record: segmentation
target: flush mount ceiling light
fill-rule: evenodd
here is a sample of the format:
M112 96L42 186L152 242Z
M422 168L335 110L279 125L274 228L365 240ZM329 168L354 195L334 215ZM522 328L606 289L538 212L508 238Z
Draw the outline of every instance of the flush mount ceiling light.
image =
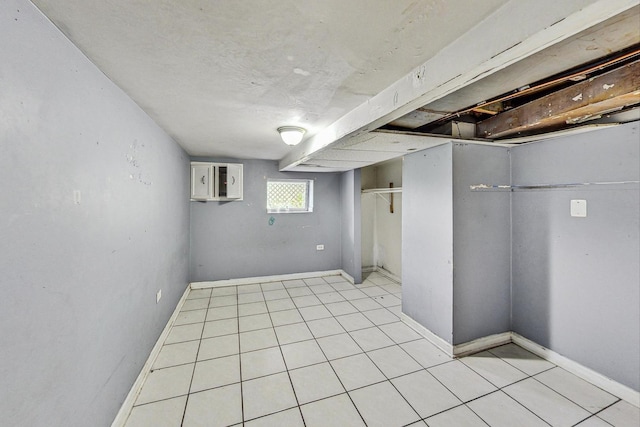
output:
M288 145L296 145L300 143L306 131L305 129L299 127L289 126L284 126L277 129L284 143Z

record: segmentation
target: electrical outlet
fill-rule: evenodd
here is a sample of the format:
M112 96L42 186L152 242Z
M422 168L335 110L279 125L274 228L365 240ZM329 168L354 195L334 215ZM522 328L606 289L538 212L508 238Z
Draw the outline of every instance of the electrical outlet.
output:
M162 292L161 289L157 291L156 298L156 303L160 303L159 302L162 296Z
M324 245L322 244L318 245L316 247L317 252L318 251L323 251L324 249Z

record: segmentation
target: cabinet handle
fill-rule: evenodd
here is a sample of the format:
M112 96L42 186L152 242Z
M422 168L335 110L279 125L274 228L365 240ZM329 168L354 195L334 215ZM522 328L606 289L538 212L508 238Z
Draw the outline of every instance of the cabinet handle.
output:
M232 178L232 185L235 185L235 181L236 181L234 176L230 177Z
M202 176L201 181L202 184L205 184L205 176Z

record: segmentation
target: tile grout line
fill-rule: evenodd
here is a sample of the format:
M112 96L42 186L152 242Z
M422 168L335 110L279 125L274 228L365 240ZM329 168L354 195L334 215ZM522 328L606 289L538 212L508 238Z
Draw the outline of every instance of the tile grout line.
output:
M384 325L373 324L377 328L386 336L392 341L393 341L395 346L399 347L407 356L418 364L421 368L421 369L398 376L393 378L394 379L399 378L403 376L407 376L424 370L443 386L446 389L461 402L460 404L441 412L441 413L463 405L466 406L466 403L461 399L451 390L444 384L434 375L427 370L430 368L426 368L419 362L400 345L405 344L409 342L421 340L418 338L415 340L410 340L402 343L398 343L382 329L379 327ZM436 415L436 413L428 417L423 418L413 406L397 388L390 378L377 366L373 360L369 357L368 352L363 352L370 360L380 371L386 379L398 393L419 417L419 421L425 421L426 419ZM439 366L455 361L453 358L452 360L435 365L430 367L431 368L437 366ZM372 350L373 351L392 347L394 346L389 346L378 349ZM400 324L405 324L403 323L399 320ZM384 308L388 310L386 306Z
M308 321L303 318L303 322L306 324L312 335L312 339L301 341L301 342L314 340L327 361L319 362L318 363L297 368L295 369L300 369L321 364L326 363L331 367L334 374L340 383L344 390L344 393L340 393L336 395L329 396L307 403L312 403L323 400L343 394L347 394L366 426L366 423L359 410L351 398L349 389L348 391L331 363L332 361L344 359L361 354L365 353L360 346L356 343L363 353L349 355L336 358L330 360L318 342L318 339L339 335L347 334L353 340L350 334L336 318L336 316L327 308L327 304L348 303L360 314L363 313L352 305L350 303L351 300L346 299L340 292L345 292L337 289L332 285L335 283L330 283L325 281L325 283L333 289L333 291L320 293L316 294L311 288L319 285L307 285L313 295L320 300L320 304L314 306L322 306L332 315L329 317L314 319ZM326 319L334 319L342 327L344 332L341 332L334 334L325 335L321 337L316 337L309 327L307 322L311 322ZM316 296L319 295L336 292L345 301L337 301L329 303L325 303ZM370 384L351 390L352 391L367 387L374 384ZM344 316L357 313L346 313L338 316ZM372 298L368 296L361 299ZM374 383L375 384L381 383L385 380L375 383ZM299 307L298 310L307 307ZM338 284L343 282L334 282ZM357 329L360 330L367 328Z
M381 328L379 327L397 322L392 322L379 325L374 323L374 326L394 343L393 345L372 350L373 351L389 348L396 346L405 354L418 365L419 365L421 369L411 372L409 372L393 378L394 379L414 374L418 372L425 371L430 375L444 387L462 403L454 407L457 407L465 404L456 394L443 384L419 362L400 345L405 344L409 342L418 341L422 338L420 337L415 340L410 340L402 343L398 343ZM423 418L413 406L397 388L390 378L379 368L373 359L369 355L366 351L364 353L378 370L380 371L385 378L417 415L419 417L419 421L424 421L427 417ZM451 362L450 360L434 366L439 366ZM398 323L404 324L399 318ZM446 410L454 409L452 407ZM383 306L383 308L388 309ZM363 388L368 386L364 386Z
M303 426L307 427L306 426L306 422L302 413L299 400L284 356L280 342L280 340L273 325L273 321L271 317L271 312L269 309L268 305L265 300L265 305L267 309L267 313L272 326L278 347L279 352L282 359L289 382L291 386L298 411L303 422ZM264 289L262 288L262 284L260 284L261 292L264 299ZM288 292L284 285L284 281L282 281L283 288L284 288L288 295ZM281 411L289 410L293 408L287 408ZM264 416L273 415L271 414L265 414Z
M363 311L353 305L352 301L363 299L369 299L373 301L378 302L375 298L390 295L401 300L401 296L382 288L383 285L374 284L370 286L360 288L352 284L351 286L363 293L366 297L352 299L348 299L343 296L341 292L348 292L350 289L337 290L333 285L337 283L343 283L340 281L331 283L326 281L324 275L321 279L335 291L315 293L312 288L321 284L308 285L304 280L300 279L305 285L288 288L284 285L284 281L280 281L286 293L290 297L276 298L266 301L265 291L262 287L262 284L258 283L263 300L261 302L264 304L271 326L267 328L260 327L246 332L250 332L262 330L272 329L276 338L277 345L297 404L298 411L306 427L306 422L302 414L301 405L291 378L291 371L321 364L328 363L332 370L363 422L366 422L360 411L351 397L350 393L355 391L386 382L389 382L414 412L418 413L397 388L388 375L380 370L377 365L369 355L370 352L381 350L397 346L412 360L422 368L418 370L393 377L393 380L414 374L423 370L426 371L439 383L462 403L424 418L417 414L420 420L425 422L428 419L461 406L467 407L471 412L477 416L486 424L489 424L473 410L468 404L474 401L485 397L495 393L501 391L517 404L522 407L542 421L549 424L539 416L509 394L504 391L504 389L513 385L527 380L531 378L541 385L585 411L589 414L586 418L579 420L578 424L595 417L609 425L609 423L598 416L599 414L620 402L620 398L603 390L601 390L616 399L615 401L593 413L589 410L558 391L539 380L536 376L559 367L553 363L551 367L532 374L525 372L505 359L494 353L490 349L486 350L494 357L506 363L518 371L523 373L526 377L521 379L500 387L490 381L483 375L472 367L466 364L463 360L465 358L454 359L431 366L426 368L414 357L405 350L401 345L416 341L420 341L421 337L400 343L393 339L393 337L383 330L382 326L398 323L402 323L400 319L393 322L377 324L367 317L365 313L369 311L381 310L383 309L391 314L397 319L397 315L389 308L397 307L396 305L390 306L384 306L378 303L381 308L366 310ZM283 324L278 326L285 326L303 323L311 334L312 338L299 341L295 341L288 344L293 344L310 341L314 341L324 356L325 361L299 367L294 369L290 369L284 357L283 350L273 322L272 313L293 310L293 308L276 310L272 311L269 307L268 301L286 300L285 299L291 300L297 313L302 317L302 322L296 322ZM346 334L356 345L368 359L382 374L384 380L356 388L352 390L347 390L333 366L332 362L337 360L344 359L358 355L359 354L353 354L329 360L324 350L319 344L317 339ZM435 376L429 372L429 369L455 361L460 360L465 366L497 389L474 398L467 401L463 401ZM191 301L209 299L209 304L204 311L204 322L195 322L178 325L172 325L169 334L173 331L175 326L184 326L202 323L202 328L196 353L196 359L193 363L193 368L184 406L182 413L182 419L181 424L183 424L185 419L187 407L192 393L191 388L193 384L195 376L195 369L198 363L208 360L213 360L228 356L220 356L209 359L198 360L198 356L200 351L206 325L208 321L209 314L209 310L217 308L230 307L226 305L214 307L211 306L214 296L211 291L208 298L185 298ZM356 332L368 329L373 329L374 327L386 337L394 343L389 345L365 351L361 345L355 339L352 334ZM237 333L238 339L238 358L240 378L240 394L242 413L242 425L245 421L244 410L244 404L242 384L244 381L242 378L242 360L241 362L242 350L240 340L240 317L251 317L262 313L244 316L240 316L240 306L246 304L259 303L250 301L245 303L240 303L239 285L233 285L235 292L236 324L238 329ZM344 331L344 332L337 333L316 337L309 326L309 322L325 319L331 319L337 322ZM365 317L373 325L351 330L348 330L339 322L338 317L351 315L359 314ZM306 320L301 314L300 310L304 308L321 306L330 313L330 317L323 317L316 319ZM357 312L335 315L327 306L331 304L343 303L347 302ZM321 303L300 307L297 306L294 298L308 297L313 296ZM334 292L343 299L342 301L326 302L319 298L319 295L327 294ZM384 295L378 295L372 296L361 290L375 286L387 293ZM289 289L296 289L306 287L311 293L307 295L301 295L294 297L289 293ZM184 396L186 395L178 395L143 404L137 406L143 406ZM197 341L194 339L189 339L170 343L163 343L163 347L183 343ZM313 401L304 403L309 404L332 398L343 394L343 391L338 394L324 397ZM269 416L278 413L293 409L293 407L256 417L253 420ZM178 366L183 366L191 363L181 363L181 364L162 367L151 371L162 370ZM199 392L220 388L235 384L233 383L198 391ZM180 310L186 313L201 310L201 307L189 310ZM244 353L250 353L265 350L265 348L258 348ZM267 374L253 379L263 378L275 374ZM234 334L224 334L212 337L228 336ZM215 297L225 297L230 295L215 295ZM227 319L216 319L211 322L218 320L229 320Z
M597 419L602 421L609 425L613 425L612 424L605 420L599 417L598 415L623 400L619 398L617 398L617 400L609 405L601 409L584 420L578 422L575 426L589 419L593 418L597 418ZM613 396L616 397L618 396Z
M579 422L581 422L591 417L591 415L596 415L593 413L588 409L584 407L580 404L574 401L569 397L551 387L539 380L536 376L541 374L552 370L558 368L558 369L563 369L555 364L553 367L540 372L535 374L530 377L531 378L550 390L556 393L590 414L590 416ZM605 391L594 385L596 387L603 392L617 399L616 401L595 413L598 413L621 400L620 398L609 393ZM593 385L593 384L586 382L589 384Z
M526 375L526 377L503 386L498 386L492 383L489 379L485 377L463 361L464 358L460 358L459 360L475 373L498 388L496 390L463 403L466 405L471 402L499 391L501 391L512 400L542 421L549 425L549 423L522 403L503 390L506 388L529 379L533 379L545 387L563 397L590 414L587 418L580 420L578 424L596 415L576 402L575 402L556 390L539 381L535 376L545 372L547 372L559 367L555 365L534 374L530 374L518 368L501 357L495 354L490 349L486 350L493 355L493 356ZM616 403L621 400L617 398L619 400L606 407L608 407ZM598 413L607 408L602 408ZM475 413L472 408L468 408ZM509 344L505 344L500 347Z
M480 418L484 420L480 415L475 412L472 408L468 406L468 403L482 398L494 393L501 392L520 406L532 414L538 419L550 426L552 425L549 423L527 407L507 393L502 390L501 388L491 393L483 395L464 404L475 414ZM526 378L516 382L524 381Z
M396 323L402 323L399 319L395 322L386 323L379 325L372 322L367 318L372 324L374 326L369 326L362 328L350 330L345 330L338 334L332 334L327 336L332 336L336 335L347 334L356 344L362 352L373 364L379 371L379 369L373 360L369 357L368 352L363 349L352 337L351 332L354 332L366 329L376 328L386 336L394 343L391 345L375 349L369 350L371 351L380 350L385 348L389 348L397 346L408 356L415 361L415 359L402 348L399 344L404 344L410 342L420 340L420 337L413 340L406 341L402 343L398 343L379 327L389 324ZM316 364L309 365L302 367L296 369L300 369L305 367L312 366L324 363L329 363L334 373L340 382L343 388L349 397L360 416L362 417L359 410L351 398L349 393L354 391L385 382L389 382L416 414L421 421L422 418L413 407L396 388L391 381L391 380L384 372L380 371L385 379L381 381L363 386L349 391L347 391L332 365L324 352L317 342L317 339L313 333L311 332L314 341L315 341L327 360L326 362L320 362ZM317 306L324 306L331 315L331 317L310 320L310 321L326 319L331 318L337 320L335 315L328 310L326 306L327 304L321 301L321 304L311 305L313 306L300 307L296 306L296 310L299 312L300 308L303 308ZM294 298L298 298L306 296L318 296L313 291L310 286L305 284L306 286L312 293L308 295L302 295L294 297L288 292L288 288L285 287L285 289L289 295L290 299L292 300L295 306ZM428 370L422 366L417 360L416 362L420 367L420 369L415 371L404 374L397 377L393 377L394 379L400 377L414 373L419 372L422 370ZM271 312L268 308L265 298L264 302L272 324L271 328L275 328L275 327L271 318ZM358 312L354 313L345 313L344 316L352 314L364 314L364 312L359 310L355 307L352 307ZM284 354L283 356L279 339L276 333L276 337L281 354L284 361ZM375 297L365 294L368 296L361 298L356 299L371 299L375 301ZM303 322L292 323L295 324L304 323L307 328L310 329L307 324L309 321L303 319ZM381 308L370 310L364 310L369 311L384 309L389 311L387 306L381 306ZM285 366L291 382L291 379L288 367L285 360ZM308 403L312 403L317 401L327 399L335 396L327 396L327 397ZM337 360L347 358L355 355L346 356L334 359L332 360ZM350 304L351 300L346 299L340 302L346 302ZM340 292L342 292L334 288L337 293L341 295L342 298L344 298ZM271 375L271 374L260 377L254 378L252 379L262 378ZM381 288L384 291L389 295L394 295ZM297 341L294 343L308 341L312 341L310 340ZM373 285L370 287L380 287L380 285ZM261 287L261 291L264 298L264 291ZM261 328L257 330L271 329L269 328ZM397 317L394 313L392 313L397 320ZM293 388L293 382L292 386L295 395L295 388ZM259 351L262 349L252 350L255 351ZM327 283L332 287L333 287L331 283ZM300 408L300 405L298 401L298 408ZM465 405L462 402L461 405L457 405L458 406ZM301 287L292 288L292 289L297 289ZM238 320L240 316L238 312ZM344 326L338 322L343 328ZM272 414L268 414L264 416L271 415ZM279 311L285 311L284 309ZM280 326L286 326L285 324ZM455 396L453 392L451 393ZM261 301L257 301L256 303ZM248 304L252 302L246 303ZM297 401L297 394L296 399ZM239 299L238 302L239 305Z
M366 426L366 422L365 420L350 394L351 392L375 385L380 384L387 382L389 383L409 406L414 412L418 419L417 421L412 421L410 424L421 421L423 419L420 415L415 409L407 400L397 389L385 372L382 371L371 357L369 356L368 351L365 351L359 343L352 337L350 332L367 329L374 327L377 328L395 344L382 348L390 348L395 346L399 347L402 351L406 353L395 341L381 330L378 325L373 322L365 316L364 317L374 326L360 329L356 329L352 331L345 330L346 334L350 337L362 352L369 360L383 376L385 380L371 384L365 385L359 388L348 391L344 385L341 380L330 361L329 360L329 364L334 372L336 376L341 383L352 403L360 415ZM405 374L406 375L413 373L418 372L424 368L416 361L416 362L421 368L420 370L412 372ZM336 319L337 322L336 316L332 314L332 318ZM356 355L350 355L343 358L351 357ZM367 295L368 298L375 299L372 297ZM362 312L358 310L358 314L362 314ZM370 351L381 350L379 349L370 350ZM338 321L343 328L345 327ZM320 349L324 354L324 350ZM384 310L387 308L383 306ZM348 303L351 300L347 300ZM399 323L401 321L398 319ZM406 354L410 357L412 356ZM392 313L394 316L396 315Z
M566 398L568 400L575 404L579 407L590 413L590 418L593 414L591 412L577 403L573 401L559 392L543 383L542 383L534 376L539 374L555 368L556 367L555 365L550 368L536 373L536 374L531 375L525 372L523 373L528 376L522 380L532 378L533 378L538 382L539 382L547 388L555 392L559 395ZM350 330L345 331L352 340L354 338L353 337L352 333L355 332L366 329L371 328L374 326L380 330L383 334L391 339L394 343L393 346L394 345L402 346L400 345L409 342L414 341L416 340L412 340L406 341L402 343L397 342L383 330L380 326L384 326L384 324L381 325L375 324L373 326L362 328ZM497 389L489 393L484 394L483 396L479 396L464 403L465 404L472 401L480 398L499 390L503 390L501 389L505 387L498 387L490 382L483 376L478 372L477 372L471 367L465 364L465 366L478 375L482 378L486 380L492 385L497 388ZM331 313L331 317L325 319L327 319L331 318L337 320L337 316L338 317L342 315L336 316L335 314ZM314 320L312 320L306 321L308 320L303 320L303 321L310 330L308 323ZM327 304L331 304L322 302L322 304L316 304L316 306L322 305L326 308L327 308ZM371 351L377 350L381 350L381 349L390 347L393 345L391 345L389 346L373 349ZM317 298L318 293L317 295L311 288L312 294L308 296L316 296ZM346 299L345 301L341 301L344 302L351 303L352 299ZM508 363L508 362L498 356L494 355L496 357L501 360L505 361L505 363ZM356 342L361 349L365 354L369 352L363 350L360 345ZM522 372L520 369L513 365L508 364L512 366L517 370ZM357 313L364 314L364 312L357 309ZM373 297L367 294L368 299L369 298L374 299ZM356 314L354 313L344 313L345 316L349 314ZM308 289L313 287L311 285L307 285ZM297 307L296 305L298 312L300 308L306 308L304 307ZM390 308L384 306L382 307L388 310ZM326 336L339 335L337 334L330 334L332 335L328 335ZM389 382L390 380L385 374L385 379L386 377ZM433 365L435 366L430 366L430 369L431 368L439 365ZM322 319L313 319L316 320L321 320L325 318L320 318ZM317 341L317 339L313 334L315 340ZM376 285L374 286L380 287L380 285ZM342 291L340 291L335 290L339 293ZM509 384L510 385L514 384L516 382ZM409 356L413 359L413 358L410 354ZM613 403L613 404L617 403L617 401ZM404 348L400 347L405 351ZM344 357L348 357L350 356L346 356ZM449 362L445 362L443 363L447 363ZM428 368L424 368L425 370ZM521 405L519 401L518 404L520 404ZM284 325L279 325L282 326ZM407 375L409 374L404 374ZM505 386L506 387L509 385Z
M245 426L244 425L245 418L244 411L244 403L242 369L242 358L241 347L240 324L240 317L239 313L240 309L240 295L238 291L238 287L236 284L235 288L236 292L236 318L238 341L238 360L239 370L240 392L241 414L241 425Z
M519 380L499 388L499 391L503 391L503 393L523 407L545 423L549 424L537 414L522 403L513 397L503 389L513 385L524 381L531 378L545 387L563 397L580 408L588 412L590 416L579 421L578 424L596 415L580 405L549 386L536 379L535 376L545 372L551 371L552 369L559 368L558 366L548 361L545 361L553 365L552 367L543 370L534 374L530 374L520 369L508 361L491 351L492 349L485 350L493 355L493 356L506 363L515 369L528 376ZM607 407L611 406L621 400L621 399L614 395L618 400ZM510 344L504 344L495 348L503 347ZM602 410L597 412L598 413L607 408L603 408ZM476 372L478 375L482 376L481 374ZM490 380L484 378L488 381Z
M277 327L286 326L297 324L306 323L314 321L319 320L329 319L329 317L325 318L315 319L309 321L305 321L304 319L300 322L296 322L275 326L272 325L267 327L261 328L263 327L250 330L243 332L250 332L262 330L273 329ZM332 336L358 331L378 326L374 324L373 326L368 326L364 328L356 329L349 331L343 330L345 331L334 334L330 334L322 337L322 338ZM208 338L214 338L226 336L236 335L237 333L232 332L214 336ZM272 312L267 311L267 314L275 313L285 311L295 310L299 312L299 308L295 308L291 309L279 310ZM207 359L203 359L200 361L214 360L219 358L228 357L226 356L218 356ZM248 317L259 316L265 313L261 313L257 314L253 314L244 316L237 316L240 317ZM295 342L290 344L309 341L316 339L313 336L312 338ZM250 353L263 350L265 349L256 349L243 352L246 353ZM255 302L250 302L239 305L251 304L265 302L263 301L257 301ZM223 308L233 306L231 305L222 306L212 307L214 309L219 308ZM385 348L394 346L399 344L394 343L390 345L383 348ZM339 357L333 360L338 360L350 356ZM231 320L230 319L217 319L212 322L223 320ZM367 310L358 313L364 314L367 311L374 311L372 310ZM398 320L395 322L388 323L386 324L397 323L402 323ZM310 307L316 307L324 304L318 304ZM354 314L358 314L356 313L349 313L344 315ZM331 318L336 318L333 314ZM194 341L196 340L190 340L184 342ZM284 299L292 299L290 298L281 298ZM261 378L265 376L263 376L255 378ZM416 340L407 341L408 342L414 341ZM342 302L348 302L347 300ZM159 369L165 369L164 367ZM300 307L303 308L308 308L306 307Z
M383 330L380 326L391 324L396 322L389 323L380 325L373 322L367 318L370 322L374 324L374 327L393 342L393 345L370 350L371 351L375 351L396 346L405 354L418 365L421 369L392 378L394 379L414 374L423 370L430 374L432 376L422 364L421 364L403 348L400 345L405 343L419 340L419 338L401 343L396 342L392 337ZM377 365L373 359L369 356L369 352L363 350L365 354L373 364L382 374L389 383L404 400L419 418L417 422L424 421L424 419L407 399L400 391L388 376ZM363 349L352 336L350 332L358 331L356 330L352 331L346 331L361 349ZM417 421L414 421L406 425L414 424ZM399 318L398 320L399 323L404 325ZM375 384L369 384L371 385L361 387L364 388ZM360 329L360 330L369 329L369 328ZM453 392L451 393L457 397ZM380 287L378 284L376 287ZM388 310L386 306L384 308ZM373 299L370 295L369 297Z
M189 401L191 393L191 389L193 382L195 374L195 370L201 345L202 340L202 336L204 332L204 328L206 323L206 312L205 315L205 320L202 325L202 330L200 334L200 339L198 343L198 348L196 352L196 356L193 365L193 369L191 375L191 379L189 383L189 387L187 391L187 398L186 398L181 421L181 426L183 426L186 415L186 411ZM207 306L207 313L211 302L211 292L209 292L209 303ZM192 293L192 290L188 291ZM172 325L172 331L174 326Z
M350 402L351 402L357 413L360 418L365 426L368 426L360 410L355 403L352 398L345 386L343 382L340 378L335 369L331 363L331 361L327 356L324 350L313 333L311 332L312 336L316 343L326 360L326 362L320 362L323 363L327 363L332 370L334 374L338 380ZM336 396L329 396L318 400L318 401L331 398ZM325 281L328 285L335 289L331 283ZM331 312L327 309L328 312L332 314L332 318L336 319ZM307 322L305 319L305 325ZM348 356L344 358L352 356L353 355ZM321 320L319 319L313 319L316 320ZM342 394L341 392L338 396ZM324 306L324 302L322 305Z

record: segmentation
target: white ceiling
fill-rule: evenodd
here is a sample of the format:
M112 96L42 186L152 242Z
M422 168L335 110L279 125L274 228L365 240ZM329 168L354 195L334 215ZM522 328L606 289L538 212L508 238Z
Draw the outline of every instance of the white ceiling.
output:
M185 0L32 0L35 5L112 80L132 98L191 155L242 158L281 159L289 150L280 139L275 128L285 125L297 125L308 129L307 138L312 136L428 59L506 1L502 0L463 1L441 0L252 0L231 1Z
M513 89L499 86L499 71L524 60L581 34L598 34L598 39L608 36L588 30L636 6L630 21L633 29L638 16L638 0L385 0L254 0L232 1L190 0L31 0L77 46L192 156L271 159L280 161L282 170L344 170L378 162L417 149L442 143L438 140L419 141L417 135L401 141L398 135L365 133L448 95L464 107L472 84L492 76L491 91ZM284 125L299 125L309 130L303 143L293 149L282 143L275 129ZM527 81L526 70L541 71L532 60L526 67L513 67L519 80ZM604 51L620 37L608 37L607 43L594 42ZM636 30L629 39L638 39Z

